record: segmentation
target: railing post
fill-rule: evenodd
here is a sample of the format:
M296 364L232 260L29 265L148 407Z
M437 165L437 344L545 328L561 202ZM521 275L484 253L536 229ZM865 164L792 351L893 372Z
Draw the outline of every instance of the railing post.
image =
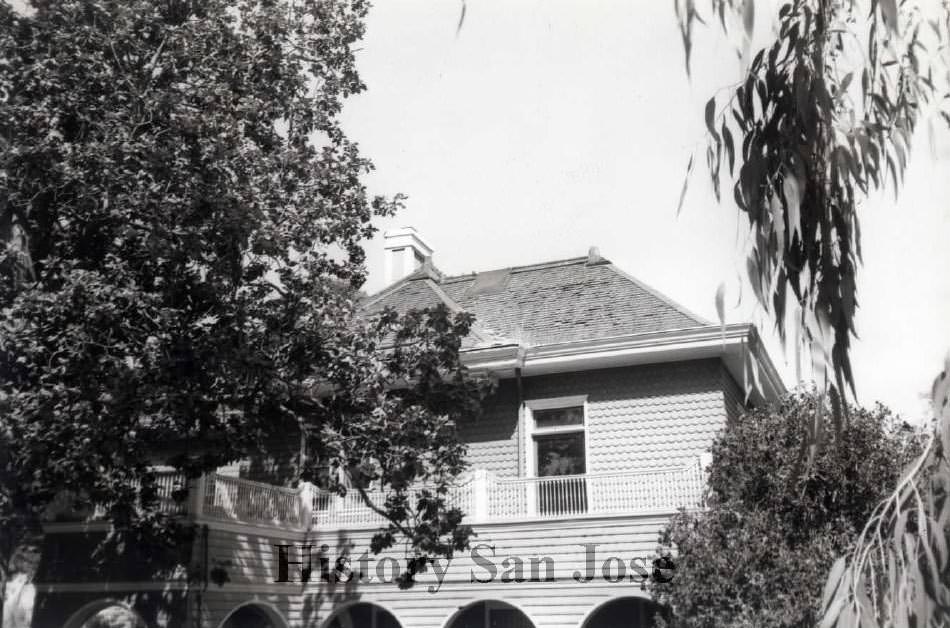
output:
M699 455L698 484L698 488L700 492L696 501L700 507L706 507L706 493L708 485L708 473L707 469L712 463L713 455L709 452L705 452Z
M539 489L540 485L540 481L536 478L525 478L524 491L523 495L526 501L524 505L525 509L525 514L529 517L534 517L538 515L540 509L538 507L539 497L539 493L543 492L544 488Z
M309 482L304 481L300 483L298 496L299 504L299 514L301 527L305 529L312 527L313 515L313 504L315 492L315 486Z
M334 492L330 501L329 510L330 520L336 524L350 523L347 519L346 498Z
M200 518L203 514L205 499L205 494L208 486L207 477L204 473L202 475L192 480L190 484L188 495L188 502L187 511L192 518Z
M489 500L490 480L487 469L473 469L472 485L473 501L471 516L473 520L481 522L488 520L490 515L489 508L490 501Z
M598 496L598 492L592 484L598 481L596 477L589 477L585 474L581 479L582 485L582 489L583 507L586 513L594 514L601 512L602 506L595 498Z

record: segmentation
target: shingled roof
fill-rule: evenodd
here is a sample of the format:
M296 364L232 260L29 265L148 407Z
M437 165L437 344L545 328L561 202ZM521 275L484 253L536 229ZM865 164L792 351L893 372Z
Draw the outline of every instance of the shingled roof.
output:
M427 266L368 299L363 308L370 315L390 306L403 313L409 309L428 307L443 303L454 311L467 311L475 315L476 323L463 348L471 349L507 345L537 346L691 328L710 324L617 268L594 251L588 256L517 267L499 269L455 277L445 277L431 266Z

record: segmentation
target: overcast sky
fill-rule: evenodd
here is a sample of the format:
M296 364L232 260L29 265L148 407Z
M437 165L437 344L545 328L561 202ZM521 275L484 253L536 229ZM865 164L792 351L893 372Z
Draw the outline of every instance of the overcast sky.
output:
M721 281L727 284L729 306L736 304L743 267L746 228L731 201L717 206L704 167L696 168L681 216L675 211L689 154L704 145L703 104L713 91L737 80L731 47L710 34L697 53L692 84L687 79L671 2L624 0L469 0L463 29L455 36L461 4L454 0L378 0L371 12L358 62L369 91L350 101L345 111L346 128L378 168L369 180L371 192L409 194L408 209L381 228L412 225L434 246L437 267L453 274L583 255L592 244L615 264L711 320L715 320L714 294ZM879 399L913 421L925 418L923 397L950 346L950 248L950 170L947 155L934 156L922 134L902 197L873 198L861 206L865 264L860 270L858 332L854 354L859 400L867 405ZM368 243L371 292L382 288L382 244L380 238ZM742 306L726 313L729 322L754 319L771 328L752 308L751 292L745 291ZM790 385L795 375L774 341L770 353Z

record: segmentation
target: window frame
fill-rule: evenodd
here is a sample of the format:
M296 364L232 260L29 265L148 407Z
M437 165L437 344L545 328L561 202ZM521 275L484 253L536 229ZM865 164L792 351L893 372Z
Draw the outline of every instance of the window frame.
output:
M585 394L568 396L554 397L525 400L524 425L525 440L524 445L525 466L523 478L538 478L538 469L536 437L555 436L577 433L581 433L583 437L584 451L584 465L585 471L582 475L590 475L590 456L589 419L588 396ZM541 410L549 410L570 408L573 407L582 407L582 420L581 424L554 426L537 428L534 412Z

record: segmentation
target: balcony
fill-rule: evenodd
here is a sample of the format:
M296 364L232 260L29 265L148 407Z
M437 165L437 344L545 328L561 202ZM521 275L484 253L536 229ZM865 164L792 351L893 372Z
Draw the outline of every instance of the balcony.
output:
M474 470L462 477L449 491L448 502L466 513L465 522L471 524L526 520L566 519L589 516L668 512L680 508L702 508L706 483L704 458L698 458L683 467L620 473L503 479L483 470ZM176 473L162 473L159 477L161 510L171 513L187 513L200 520L229 522L248 525L280 527L288 529L373 527L385 524L386 520L366 504L359 492L350 491L344 497L323 491L306 482L297 488L288 488L217 474L210 474L192 482L187 504L179 504L171 499L172 494L184 486L184 477ZM97 510L87 516L73 511L67 520L102 520L103 513ZM367 498L379 506L386 500L384 491L366 491Z
M75 495L64 491L59 493L53 501L47 506L43 519L45 524L105 521L107 514L105 508L99 505L92 507L77 507L76 503L86 503L85 495L77 499ZM188 486L183 474L176 471L161 470L155 472L157 499L156 510L164 514L178 516L186 514L189 510L188 504L181 501L179 495Z

